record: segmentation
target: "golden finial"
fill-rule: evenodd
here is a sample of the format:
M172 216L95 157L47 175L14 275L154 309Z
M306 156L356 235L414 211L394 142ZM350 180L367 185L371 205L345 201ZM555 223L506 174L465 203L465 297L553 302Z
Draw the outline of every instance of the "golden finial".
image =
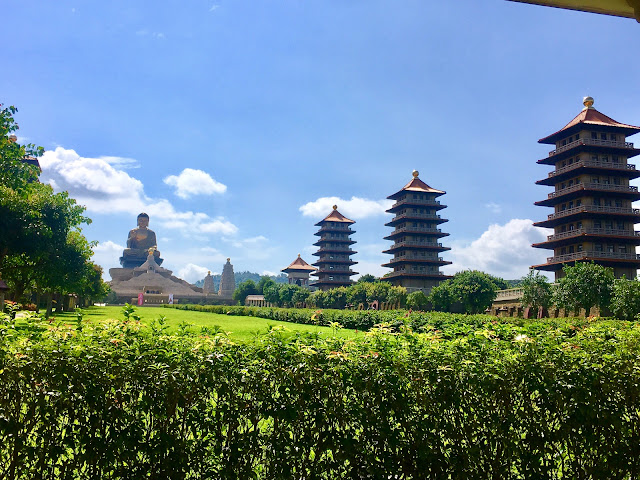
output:
M208 272L208 276L211 276L211 272L210 269Z
M298 258L302 257L301 256L300 252L299 254L298 252Z
M230 258L227 258L227 262L230 263Z
M337 205L333 205L332 209L333 207L333 210L337 210L338 206L337 208Z
M588 96L583 98L583 104L585 107L586 108L593 108L594 103L594 99L590 96Z
M413 170L412 174L414 178L418 178L419 174L420 173L416 170Z

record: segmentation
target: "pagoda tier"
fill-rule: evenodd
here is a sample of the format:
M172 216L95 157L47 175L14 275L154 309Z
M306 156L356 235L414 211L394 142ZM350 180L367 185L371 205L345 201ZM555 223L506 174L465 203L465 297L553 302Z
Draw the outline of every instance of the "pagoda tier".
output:
M309 287L309 277L310 273L316 270L316 269L303 260L300 254L298 256L287 268L280 270L287 274L289 283L307 288Z
M572 265L580 261L590 261L613 268L617 277L635 278L637 269L640 265L640 256L635 254L636 246L640 244L640 232L635 231L634 225L640 222L640 210L632 207L632 202L640 199L638 188L629 185L629 180L640 177L640 171L627 161L640 153L640 149L635 149L633 144L626 141L627 136L640 132L640 127L619 123L594 109L592 97L586 97L584 101L585 108L561 130L538 141L542 143L555 145L548 158L539 160L539 164L551 165L555 168L547 177L535 183L554 187L554 191L543 200L534 203L539 206L553 207L554 212L548 215L547 220L536 222L535 226L553 228L554 232L548 236L546 241L534 244L533 247L553 250L553 256L547 258L547 262L533 267L539 270L554 271L558 280L563 274L562 269L565 264Z
M427 293L442 281L451 277L443 275L439 270L440 266L452 264L438 256L439 252L450 250L436 240L449 235L436 227L448 221L436 213L445 208L436 198L446 193L432 188L418 178L419 172L413 171L413 178L405 187L387 198L397 201L386 211L395 215L386 225L394 228L393 233L383 238L394 241L393 245L382 253L394 255L390 261L381 266L393 268L392 272L383 277L394 285L406 287L409 292L420 290Z
M355 222L345 217L337 211L337 206L334 206L332 212L324 219L315 225L321 228L314 234L320 237L314 245L320 247L314 255L320 257L313 265L317 267L316 271L310 274L319 277L309 285L324 290L344 286L354 284L350 277L359 273L351 270L350 266L357 263L349 257L357 252L348 247L356 242L350 239L350 235L355 232L349 227Z

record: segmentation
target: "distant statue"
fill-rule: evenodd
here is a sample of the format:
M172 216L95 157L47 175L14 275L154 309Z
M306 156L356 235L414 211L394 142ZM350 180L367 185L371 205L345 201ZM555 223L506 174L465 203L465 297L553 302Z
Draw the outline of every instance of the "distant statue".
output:
M156 262L159 266L163 261L160 257L160 253L157 249L157 245L156 236L154 232L148 228L149 222L149 216L145 213L140 213L137 218L137 223L138 227L130 231L127 240L127 248L124 249L120 262L123 268L134 268L143 264L152 250Z

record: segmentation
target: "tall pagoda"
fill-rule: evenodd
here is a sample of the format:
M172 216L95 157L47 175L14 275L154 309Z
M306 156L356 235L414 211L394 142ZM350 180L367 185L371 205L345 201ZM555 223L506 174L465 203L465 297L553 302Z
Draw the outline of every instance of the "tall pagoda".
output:
M319 268L311 274L319 278L309 286L323 290L343 286L349 286L354 282L349 278L358 273L351 270L350 266L358 263L349 258L356 252L349 247L356 242L349 237L354 231L349 227L356 222L349 219L338 212L336 204L331 213L315 225L320 227L319 231L314 234L320 238L314 245L320 247L313 255L319 257L317 262L312 264Z
M393 268L393 272L384 277L394 285L406 287L409 292L420 290L426 293L441 282L451 277L440 272L440 267L451 263L438 256L439 252L450 250L437 240L450 234L441 231L437 226L449 220L441 218L437 212L445 207L436 198L447 193L431 187L418 178L419 172L414 170L412 180L399 191L386 198L396 201L387 212L395 215L386 226L394 227L393 233L383 238L394 241L393 246L382 252L393 255L392 260L381 266Z
M627 137L640 131L640 127L620 123L601 113L593 107L593 98L585 97L583 110L562 129L540 140L539 143L554 145L555 149L536 163L554 166L548 177L535 183L555 187L546 199L534 203L541 206L551 207L555 210L546 220L534 223L535 226L553 228L554 232L546 240L532 246L552 250L554 255L547 258L547 262L532 267L539 270L553 271L557 280L564 275L562 269L565 264L573 265L577 261L591 261L604 266L613 267L616 277L636 278L636 270L640 267L640 257L636 253L636 246L640 244L640 232L634 231L634 224L640 222L640 210L632 207L632 201L640 199L637 187L629 185L629 181L640 176L640 172L628 160L640 153L633 144L626 141Z
M316 269L301 258L299 253L298 256L287 268L280 270L287 274L289 284L301 286L305 288L309 288L309 279L310 273L315 271Z

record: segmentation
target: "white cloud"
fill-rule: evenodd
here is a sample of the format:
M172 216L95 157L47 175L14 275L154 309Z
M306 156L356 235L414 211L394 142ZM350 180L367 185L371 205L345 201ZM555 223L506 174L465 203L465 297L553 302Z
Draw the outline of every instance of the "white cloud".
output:
M347 217L353 219L361 219L369 217L383 215L388 208L393 204L393 200L371 200L353 196L350 200L345 200L338 197L322 197L314 201L302 205L299 209L304 216L325 218L331 211L333 205L337 205L338 211Z
M120 214L125 213L136 215L143 211L150 215L152 223L158 222L163 228L176 229L187 235L196 234L205 235L210 234L233 235L239 231L234 224L222 217L213 218L203 212L179 211L166 199L155 199L145 196L143 183L118 167L136 165L136 160L118 157L104 157L96 158L82 157L73 150L59 147L52 151L46 151L40 159L42 170L41 181L52 185L56 191L66 191L81 204L86 206L89 212L105 214Z
M178 272L178 277L183 279L191 283L193 283L204 278L207 274L209 270L208 268L191 263L188 263L182 268Z
M258 248L263 244L269 240L265 237L261 235L245 239L235 239L223 238L223 240L229 242L233 247L238 248L254 248L252 249Z
M488 202L490 203L485 204L485 207L493 213L497 214L502 212L502 206L493 202Z
M443 267L443 271L448 274L467 269L476 269L508 279L517 279L526 275L531 265L544 263L548 252L542 249L532 248L531 244L546 240L548 230L532 226L533 221L528 219L513 219L503 225L493 224L477 239L467 244L453 244L451 252L447 255L454 264Z
M221 194L225 192L227 188L224 184L220 183L215 180L207 173L201 170L186 168L177 176L173 175L167 177L163 180L165 184L175 187L175 194L180 197L186 199L196 195L206 195Z
M216 10L221 6L217 4L215 4L210 7L209 12L212 12Z
M109 156L102 156L98 158L103 160L110 164L110 165L118 167L122 169L133 168L139 168L140 166L138 161L134 159L125 157Z
M267 270L263 270L261 274L263 276L279 276L281 272L274 272Z

